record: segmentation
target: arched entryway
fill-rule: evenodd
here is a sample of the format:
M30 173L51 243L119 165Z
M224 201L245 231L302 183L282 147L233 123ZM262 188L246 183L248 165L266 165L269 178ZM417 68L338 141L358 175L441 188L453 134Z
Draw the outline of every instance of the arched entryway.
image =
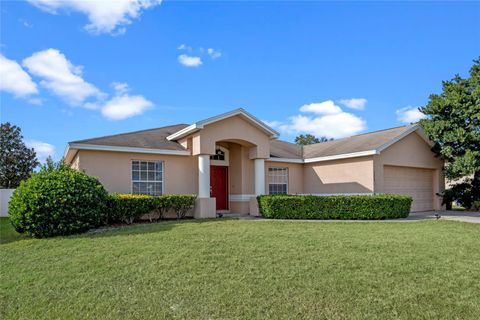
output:
M244 111L240 109L234 112L200 122L184 129L180 134L169 137L177 139L183 145L192 150L192 155L198 157L198 196L195 208L195 217L202 218L214 217L217 210L216 198L212 196L211 183L216 184L211 178L211 173L227 178L220 180L219 185L227 184L228 188L222 190L228 192L227 204L219 204L219 210L226 209L237 213L240 209L245 213L257 214L258 210L255 196L265 193L265 179L264 174L265 159L270 158L270 139L276 137L277 133ZM228 169L214 168L211 163L217 156L217 150L220 157L221 149L217 148L218 145L226 147L230 154ZM233 150L230 146L235 146L239 148L241 156L237 162L233 162ZM236 203L234 210L232 196L241 204ZM236 179L232 179L233 173L237 174ZM220 195L225 200L225 192Z

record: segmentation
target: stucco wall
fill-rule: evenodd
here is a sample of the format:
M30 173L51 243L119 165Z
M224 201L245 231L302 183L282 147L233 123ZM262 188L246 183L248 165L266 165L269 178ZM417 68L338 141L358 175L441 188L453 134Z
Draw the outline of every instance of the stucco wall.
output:
M254 187L253 160L249 159L249 148L236 143L227 143L230 154L229 179L229 196L230 194L229 208L231 212L240 213L248 213L249 209L248 195L252 195Z
M248 214L250 209L249 206L249 201L230 201L230 207L229 209L231 213L237 213L244 214Z
M270 154L270 149L269 138L266 133L255 127L243 119L239 116L235 116L205 126L202 130L192 135L192 151L194 155L203 154L214 154L215 150L215 143L219 141L226 141L237 142L248 147L254 147L255 150L249 150L249 151L254 151L251 157L268 158Z
M98 177L101 182L109 192L124 193L131 193L131 160L143 160L164 161L164 194L196 194L198 189L198 160L196 156L182 156L160 155L100 151L80 150L71 165L77 169L85 170L87 174ZM254 191L254 173L253 160L249 159L249 148L235 143L221 143L221 145L227 147L230 153L229 180L229 194L236 196L252 195ZM248 198L230 202L230 210L233 212L248 213Z
M229 143L230 156L229 177L229 193L233 195L249 194L253 194L254 184L254 174L253 160L249 159L249 148L235 143Z
M434 170L433 177L434 207L437 210L441 209L441 198L435 195L445 189L445 183L442 170L443 166L443 161L434 156L430 146L416 133L414 132L389 147L378 155L374 155L375 179L375 192L380 193L384 192L384 166L386 165L430 169Z
M304 169L303 173L304 183L303 193L314 194L349 193L369 193L373 192L374 185L373 176L373 156L355 158L308 163L304 164Z
M83 150L79 150L78 154L79 162L79 169L83 169L90 175L99 177L101 182L109 192L124 193L131 193L131 160L145 160L164 161L164 194L196 194L198 189L198 157L186 156L159 155L135 153L113 152Z
M243 179L242 170L234 169L232 168L241 168L242 164L242 146L237 144L233 144L228 146L230 159L229 157L229 194L242 194L243 190L242 189L242 185Z
M265 161L265 192L267 195L269 190L268 183L268 168L275 167L279 167L288 168L288 190L289 194L300 194L304 193L303 188L304 183L303 174L303 164L287 163L281 162Z
M78 153L73 159L71 163L71 168L78 170L80 169L79 158Z

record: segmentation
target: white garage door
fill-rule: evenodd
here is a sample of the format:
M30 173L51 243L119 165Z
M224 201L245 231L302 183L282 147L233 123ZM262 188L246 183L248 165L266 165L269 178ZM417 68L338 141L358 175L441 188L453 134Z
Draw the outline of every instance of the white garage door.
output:
M384 185L385 193L390 193L408 195L412 196L413 200L411 210L412 212L433 210L433 170L416 168L412 168L392 166L384 166Z

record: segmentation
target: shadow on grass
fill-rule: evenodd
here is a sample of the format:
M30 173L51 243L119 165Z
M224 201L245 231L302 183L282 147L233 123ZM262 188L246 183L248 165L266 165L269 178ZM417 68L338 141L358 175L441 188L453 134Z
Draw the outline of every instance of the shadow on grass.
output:
M156 222L142 222L129 225L108 226L90 230L85 233L66 236L60 236L48 238L42 238L37 240L46 239L44 240L53 239L92 238L98 238L129 235L155 233L170 230L180 225L191 224L218 223L229 220L237 220L234 218L213 218L211 219L206 219L196 220L192 219L174 220L164 220ZM0 245L6 244L18 241L32 239L36 239L17 232L15 231L8 218L0 218Z
M108 237L125 235L144 234L153 233L172 230L173 228L184 225L189 225L193 224L198 225L208 223L220 223L229 220L237 220L233 218L223 218L219 219L214 218L210 219L194 219L172 220L166 220L155 222L136 223L136 224L102 228L91 230L84 234L75 235L78 237L86 238L84 237L93 238Z
M18 233L11 224L9 218L7 217L1 217L0 220L0 245L22 240L27 239L29 238L24 235L19 233Z

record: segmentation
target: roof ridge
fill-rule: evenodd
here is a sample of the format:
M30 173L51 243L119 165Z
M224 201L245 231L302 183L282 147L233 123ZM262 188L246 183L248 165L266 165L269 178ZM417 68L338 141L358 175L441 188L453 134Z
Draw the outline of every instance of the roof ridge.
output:
M393 127L389 128L372 131L346 137L343 138L326 141L321 142L308 145L304 145L307 146L314 146L325 143L329 143L338 142L349 139L357 137L380 132L387 131L395 129L411 127L418 124L419 123L415 123L407 125Z
M129 134L133 134L162 129L178 126L188 126L188 124L179 123L181 124L177 124L160 127L153 128L127 132L101 136L83 139L81 140L70 141L69 143L79 143L90 140L105 138L115 137Z
M359 134L347 137L345 138L350 138L364 135L369 134L376 133L380 132L385 131L402 128L404 127L405 128L414 126L418 124L419 123L413 123L411 124L399 126L383 129L373 131Z

